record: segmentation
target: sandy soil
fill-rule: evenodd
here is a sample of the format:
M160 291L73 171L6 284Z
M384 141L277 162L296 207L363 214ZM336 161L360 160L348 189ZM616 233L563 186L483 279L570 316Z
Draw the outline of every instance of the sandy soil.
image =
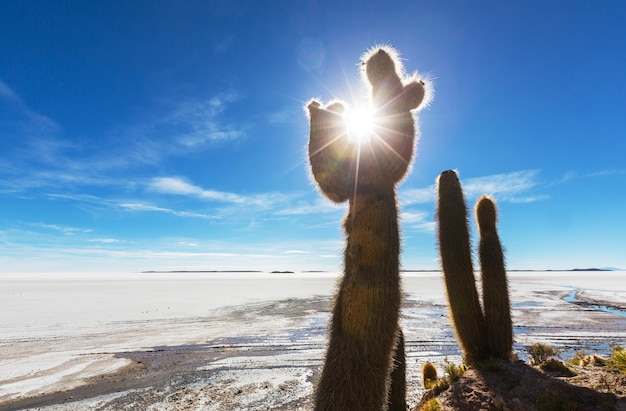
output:
M101 283L92 291L83 280L66 279L58 293L67 300L62 290L72 290L76 281L83 281L78 290L88 296L73 307L83 311L73 316L65 305L55 313L54 307L35 306L39 311L27 308L48 295L45 290L29 293L43 282L22 282L14 278L13 291L6 285L0 293L0 318L3 327L0 331L0 409L81 410L222 410L309 409L314 379L323 359L329 308L335 275L311 275L305 278L263 275L250 278L148 278L130 285L122 280L104 287ZM626 317L603 311L595 306L605 303L618 311L626 308L626 291L614 285L623 283L624 273L596 274L521 273L510 275L516 352L525 360L525 347L535 342L546 342L561 350L563 359L571 358L578 349L607 356L611 344L626 345ZM405 274L403 283L406 294L402 317L407 353L408 403L413 408L423 393L420 371L423 363L429 361L442 368L444 357L458 363L462 360L449 323L440 274ZM577 302L564 301L573 291ZM205 302L213 293L219 301ZM45 286L58 285L58 280L50 280ZM102 307L88 298L103 300ZM38 317L51 310L45 321ZM13 306L6 296L12 292Z

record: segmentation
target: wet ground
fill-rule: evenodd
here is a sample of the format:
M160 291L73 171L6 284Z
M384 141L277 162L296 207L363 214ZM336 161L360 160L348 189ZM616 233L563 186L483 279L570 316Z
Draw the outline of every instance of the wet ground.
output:
M83 410L227 410L309 409L315 378L323 359L331 298L329 293L323 295L262 301L212 308L208 315L126 321L74 330L69 337L48 332L40 338L34 333L21 333L15 338L3 333L0 343L0 409ZM569 277L545 278L529 274L512 279L510 283L516 352L525 359L525 347L535 342L546 342L561 350L563 359L571 358L579 350L607 355L612 344L626 345L626 318L600 309L596 305L608 305L619 311L626 307L620 301L622 294L609 287L591 289L588 283L599 284L595 281L571 282ZM445 358L460 363L461 355L448 319L444 293L438 273L427 276L407 276L403 282L406 294L401 321L406 340L408 393L409 405L416 404L422 394L421 367L427 360L441 368ZM327 279L330 292L335 279ZM615 281L616 277L608 276L603 281ZM606 304L599 304L609 291ZM293 283L283 291L288 296ZM570 301L574 290L575 301Z

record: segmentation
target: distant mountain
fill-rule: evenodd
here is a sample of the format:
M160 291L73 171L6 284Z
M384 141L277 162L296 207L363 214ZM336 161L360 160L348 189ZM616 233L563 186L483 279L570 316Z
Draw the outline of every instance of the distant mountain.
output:
M583 269L579 268L575 268L568 271L612 271L615 269L609 268L585 268Z
M141 273L261 273L264 271L248 270L167 270L163 271L153 270L147 271L141 271Z

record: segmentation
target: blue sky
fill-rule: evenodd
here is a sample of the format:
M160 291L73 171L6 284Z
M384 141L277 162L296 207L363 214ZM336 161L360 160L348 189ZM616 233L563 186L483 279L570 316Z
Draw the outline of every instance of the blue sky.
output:
M309 126L302 106L311 98L360 100L367 96L356 67L362 53L375 44L391 44L401 52L408 72L428 73L435 79L436 97L429 108L419 113L421 135L412 173L397 189L402 211L403 269L438 268L434 215L434 182L441 170L458 169L471 207L479 194L493 194L500 207L500 233L510 269L550 269L609 266L626 268L626 24L626 3L619 1L393 1L383 2L289 1L156 1L58 2L25 0L0 2L0 265L3 272L52 271L231 270L338 270L344 241L340 225L346 209L321 197L310 180L305 152Z

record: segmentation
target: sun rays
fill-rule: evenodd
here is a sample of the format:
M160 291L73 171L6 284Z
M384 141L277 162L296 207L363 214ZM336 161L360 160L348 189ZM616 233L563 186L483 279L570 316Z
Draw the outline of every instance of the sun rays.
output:
M345 113L343 117L346 126L347 136L350 141L360 144L369 142L374 136L376 126L375 111L370 108L358 108L360 109L350 110Z

